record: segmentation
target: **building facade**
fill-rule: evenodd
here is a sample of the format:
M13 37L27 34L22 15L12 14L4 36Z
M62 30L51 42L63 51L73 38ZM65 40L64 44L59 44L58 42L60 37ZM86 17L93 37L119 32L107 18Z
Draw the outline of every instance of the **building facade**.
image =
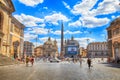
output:
M79 51L80 49L80 53L81 57L86 57L87 55L87 49L83 48L85 47L80 47Z
M15 57L21 57L22 53L22 49L23 50L22 48L23 44L24 30L23 32L24 28L24 25L22 24L16 19L12 16L12 14L15 10L11 0L0 0L0 54L7 55L5 56L17 58Z
M108 49L107 42L91 42L93 43L89 43L87 47L87 57L95 58L108 57Z
M33 43L28 41L24 41L24 55L27 56L33 56L34 54L34 47Z
M107 28L108 38L108 43L109 55L113 60L117 60L120 59L120 17L118 17L118 18L111 22L110 26Z
M49 37L47 41L43 44L43 55L46 57L58 57L58 50L57 41L56 40L52 41L50 37Z
M37 47L34 49L34 55L37 57L42 57L43 55L43 45L41 45Z
M65 51L64 56L67 57L74 57L80 54L79 49L79 42L76 40L74 40L74 37L71 37L71 40L69 40L65 41L64 46L64 53Z

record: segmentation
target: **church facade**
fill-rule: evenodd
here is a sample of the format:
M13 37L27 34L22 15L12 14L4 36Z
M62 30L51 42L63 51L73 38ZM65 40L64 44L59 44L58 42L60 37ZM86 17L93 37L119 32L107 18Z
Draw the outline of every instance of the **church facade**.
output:
M79 46L79 42L76 40L75 41L73 37L71 37L71 40L67 40L67 42L65 39L64 48L64 52L65 50L64 57L72 57L70 58L77 57L80 53Z
M111 22L110 26L107 28L108 38L108 45L109 57L114 60L116 60L114 61L120 60L120 17L118 17L118 18Z
M50 37L49 37L47 41L43 44L43 56L48 57L58 57L58 50L57 41L56 40L52 41Z
M12 0L0 0L0 54L7 55L5 56L11 57L15 57L13 58L20 57L21 57L23 52L23 42L24 40L23 41L24 37L24 27L26 27L17 20L17 19L12 16L12 14L15 10L14 6L13 5Z

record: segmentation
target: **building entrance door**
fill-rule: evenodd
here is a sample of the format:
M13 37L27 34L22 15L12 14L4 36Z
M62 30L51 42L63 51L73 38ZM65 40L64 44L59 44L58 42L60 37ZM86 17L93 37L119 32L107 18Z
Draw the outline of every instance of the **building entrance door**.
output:
M119 56L119 48L115 48L115 58L116 60Z

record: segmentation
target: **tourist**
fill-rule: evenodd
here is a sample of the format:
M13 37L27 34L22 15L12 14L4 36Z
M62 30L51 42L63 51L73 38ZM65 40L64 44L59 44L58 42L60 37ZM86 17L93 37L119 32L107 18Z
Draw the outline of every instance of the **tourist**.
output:
M89 68L90 70L91 64L91 59L89 58L88 57L87 62Z
M27 55L26 60L26 68L28 66L29 58Z

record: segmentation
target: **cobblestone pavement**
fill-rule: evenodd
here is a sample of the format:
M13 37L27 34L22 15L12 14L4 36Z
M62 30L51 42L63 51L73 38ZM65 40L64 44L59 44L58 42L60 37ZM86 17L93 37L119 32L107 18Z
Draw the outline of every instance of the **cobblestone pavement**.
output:
M0 66L0 80L120 80L120 68L110 67L112 66L107 66L107 64L99 64L96 62L93 63L93 67L90 69L88 69L88 67L85 61L82 65L81 67L79 63L65 62L57 63L53 63L45 62L47 63L42 62L38 62L33 66L26 67L25 64L19 64L21 65L15 64L17 65L4 66Z

